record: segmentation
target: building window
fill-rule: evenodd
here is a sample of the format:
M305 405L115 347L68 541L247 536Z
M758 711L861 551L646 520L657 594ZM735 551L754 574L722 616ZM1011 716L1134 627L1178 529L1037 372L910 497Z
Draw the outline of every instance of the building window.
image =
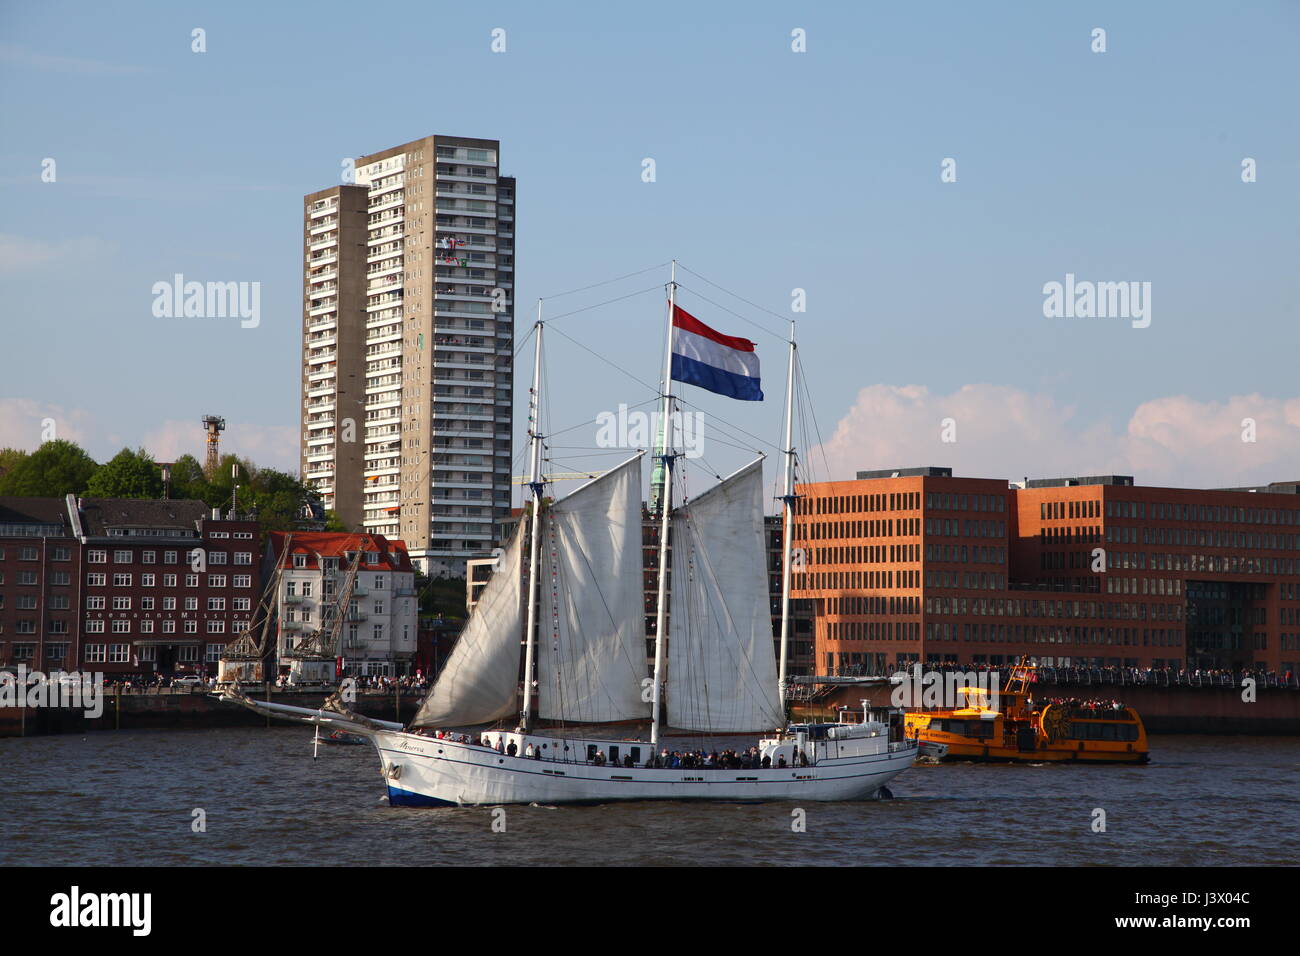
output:
M113 596L112 603L113 610L129 610L131 607L132 599L128 596Z
M109 659L109 663L127 663L130 659L129 653L130 644L110 644Z
M85 633L103 633L105 630L105 622L102 620L87 620L83 629Z
M115 573L113 576L113 587L130 587L132 582L132 575L129 573Z
M85 655L85 662L90 663L104 663L106 659L106 644L87 644L84 649Z
M154 632L154 621L146 619L140 621L140 634L150 634Z
M212 634L225 633L225 620L209 620L207 623L207 633Z
M156 551L146 550L146 551L142 551L141 556L142 563L147 564L156 564Z
M155 586L155 575L151 573L145 573L141 575L141 587L151 587Z
M113 559L114 563L123 564L128 564L132 563L132 553L128 550L115 550L113 553Z
M186 620L184 623L184 633L191 634L197 633L198 630L197 625L197 621L193 620Z
M124 619L116 619L112 621L112 633L121 634L130 633L131 629L131 624L130 620Z
M196 663L199 658L199 647L196 645L184 645L179 650L179 660L184 663Z
M86 554L87 563L107 563L107 550L88 550Z

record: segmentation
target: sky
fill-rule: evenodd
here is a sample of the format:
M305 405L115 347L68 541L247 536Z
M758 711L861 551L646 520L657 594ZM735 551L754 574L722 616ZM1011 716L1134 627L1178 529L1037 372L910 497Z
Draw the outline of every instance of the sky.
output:
M683 390L701 420L701 454L687 475L725 474L765 451L769 485L777 481L788 320L795 318L806 398L799 406L801 479L849 479L859 469L946 465L960 475L1009 478L1125 473L1148 485L1224 486L1300 478L1300 386L1296 380L1300 173L1300 3L535 3L446 4L28 3L0 0L0 444L34 449L53 426L99 459L142 444L160 460L202 451L202 414L227 418L223 449L290 470L297 468L303 195L338 183L342 160L436 133L500 139L503 173L517 177L517 400L526 398L532 344L525 341L539 297L547 320L545 418L554 471L611 465L622 451L598 448L597 416L651 401L662 364L666 263L681 262L679 303L722 332L756 340L767 400L748 404ZM260 282L260 321L155 317L153 285L181 273L187 280ZM1145 318L1046 316L1045 285L1074 281L1137 283L1149 308ZM524 471L522 408L516 412L516 474Z

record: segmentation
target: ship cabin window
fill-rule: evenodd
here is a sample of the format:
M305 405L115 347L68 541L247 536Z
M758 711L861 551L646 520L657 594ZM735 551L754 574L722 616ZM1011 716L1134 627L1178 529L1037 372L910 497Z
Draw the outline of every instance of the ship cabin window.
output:
M641 750L637 747L632 747L630 750L630 755L634 764L640 764L641 760Z
M1138 727L1134 724L1115 723L1109 722L1075 721L1070 724L1070 737L1075 740L1128 741L1136 741L1138 737Z
M937 718L931 721L930 727L936 731L980 738L991 737L993 733L993 722L981 720L964 720L948 718Z
M587 747L587 761L589 762L594 761L598 748L593 744L589 744Z
M611 764L618 765L620 758L619 747L610 745L608 758Z

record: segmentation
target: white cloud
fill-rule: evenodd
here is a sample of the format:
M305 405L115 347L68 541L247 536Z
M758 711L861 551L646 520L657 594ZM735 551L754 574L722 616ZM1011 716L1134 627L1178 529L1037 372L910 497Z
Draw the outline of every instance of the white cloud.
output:
M96 432L90 415L79 409L67 409L62 406L23 398L0 398L0 448L17 448L32 451L49 438L64 439L84 446L88 437Z
M173 461L182 454L191 454L202 462L205 455L204 433L197 414L190 420L164 420L148 431L122 433L108 430L92 412L22 398L0 398L0 448L13 447L32 451L47 437L48 422L53 422L54 437L78 443L97 461L104 462L126 447L145 447L158 461ZM230 422L222 435L221 452L251 459L257 465L293 473L298 470L298 429L292 426Z
M115 248L114 243L91 237L85 237L63 240L45 240L0 233L0 272L23 272L64 260L74 260L79 266L91 259L103 257Z
M292 426L239 423L229 422L221 437L221 453L251 459L256 465L294 473L299 467L298 429ZM167 420L145 434L141 444L159 461L172 461L184 454L190 454L203 463L205 456L205 442L203 429L197 415L191 420Z
M804 474L811 480L852 479L858 470L929 465L950 466L958 476L1008 478L1130 474L1138 484L1179 487L1212 487L1250 485L1300 478L1300 398L1278 399L1256 395L1234 396L1222 402L1204 402L1185 396L1168 396L1144 402L1135 409L1122 431L1104 424L1080 424L1074 407L1059 405L1052 397L1007 386L971 383L947 395L932 394L927 387L875 385L861 390L853 407L841 418L830 440L806 453ZM942 442L942 421L954 419L956 442ZM1254 419L1256 441L1243 442L1243 419Z

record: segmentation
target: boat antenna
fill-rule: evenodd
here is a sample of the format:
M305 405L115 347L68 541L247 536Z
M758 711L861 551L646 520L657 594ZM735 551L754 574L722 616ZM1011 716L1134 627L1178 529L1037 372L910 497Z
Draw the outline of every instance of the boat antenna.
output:
M658 745L662 706L664 647L668 592L668 543L670 528L674 456L671 449L671 428L670 419L672 404L671 386L673 329L676 308L675 303L677 262L673 258L668 289L668 309L663 380L663 405L660 423L661 437L659 458L661 463L663 488L659 498L660 524L654 668L652 694L652 713L650 742L652 750Z

